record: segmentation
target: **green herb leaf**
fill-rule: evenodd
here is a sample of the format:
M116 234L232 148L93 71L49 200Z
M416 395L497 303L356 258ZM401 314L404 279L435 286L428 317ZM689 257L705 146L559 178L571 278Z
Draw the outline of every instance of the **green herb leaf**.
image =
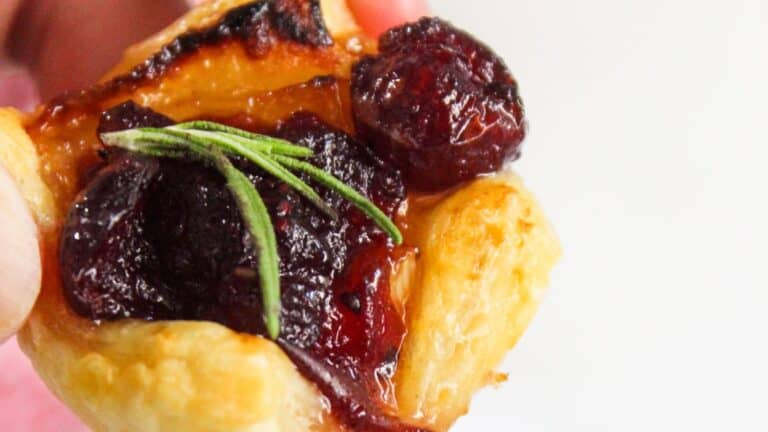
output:
M220 151L216 150L215 160L217 168L226 178L228 186L237 200L242 216L255 240L258 251L259 273L266 327L269 335L273 340L279 336L280 326L279 318L281 306L280 295L279 262L275 232L267 209L259 193L245 174L235 168L229 160Z
M216 132L221 133L240 140L246 147L250 147L253 151L258 151L296 157L309 157L313 156L312 150L306 147L293 144L288 141L265 135L257 134L209 121L192 121L172 126L168 129L194 130Z
M305 161L297 159L313 156L312 150L280 139L248 132L211 122L196 121L163 128L140 128L102 134L101 138L104 144L155 157L192 158L214 167L226 178L227 185L237 202L243 219L254 240L259 256L259 275L266 328L270 338L277 339L280 329L280 296L279 259L275 232L267 209L256 188L246 175L235 167L226 155L243 157L290 186L332 218L338 221L338 215L312 188L289 170L302 172L321 184L336 192L356 206L371 219L398 244L403 243L402 235L394 223L374 204L358 192L327 172Z

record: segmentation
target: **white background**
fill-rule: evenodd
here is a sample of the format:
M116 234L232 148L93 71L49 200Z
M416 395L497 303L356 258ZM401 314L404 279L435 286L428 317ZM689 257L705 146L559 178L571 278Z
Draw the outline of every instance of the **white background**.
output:
M768 173L768 0L578 0L510 0L458 1L433 0L433 11L475 34L502 54L521 85L531 129L517 168L538 197L561 237L565 253L553 276L549 294L533 324L502 367L511 377L501 389L484 391L474 401L471 413L457 424L457 431L768 431Z

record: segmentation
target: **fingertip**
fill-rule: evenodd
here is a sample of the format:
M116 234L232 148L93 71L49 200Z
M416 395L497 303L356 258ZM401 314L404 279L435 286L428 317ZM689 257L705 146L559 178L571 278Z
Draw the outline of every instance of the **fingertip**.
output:
M378 36L385 31L392 27L402 24L406 22L415 20L423 16L429 15L429 7L426 0L392 0L388 1L374 0L347 0L349 6L358 22L366 32L374 36Z
M186 0L66 0L24 1L13 23L6 47L9 56L28 70L37 83L37 90L45 101L63 92L85 87L97 80L117 62L127 47L150 36L176 19L190 7Z
M4 241L0 253L0 342L4 341L19 329L26 319L32 308L39 293L41 280L40 255L36 225L14 181L1 165L0 167L0 214L3 222L0 226L0 237Z
M11 106L23 111L32 111L39 102L39 95L33 79L26 70L13 64L0 60L0 107L5 106Z

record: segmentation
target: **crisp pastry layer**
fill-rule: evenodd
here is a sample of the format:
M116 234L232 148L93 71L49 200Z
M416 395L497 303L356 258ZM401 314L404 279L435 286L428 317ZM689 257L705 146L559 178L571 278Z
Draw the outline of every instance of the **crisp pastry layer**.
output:
M516 175L503 171L492 177L480 179L464 186L416 217L419 224L413 233L420 250L407 307L407 334L399 363L396 380L399 409L410 418L417 418L440 430L446 429L467 410L473 392L502 378L495 369L529 324L539 303L550 272L560 255L559 243L533 197Z
M75 315L63 300L56 255L61 216L76 186L52 174L52 167L70 166L48 156L43 141L67 137L74 142L87 117L66 124L67 130L56 135L38 125L39 116L25 119L10 109L0 111L0 160L17 180L40 226L44 273L42 291L31 317L19 335L19 342L48 386L95 431L281 431L340 430L317 388L301 376L279 347L262 337L237 333L217 324L206 322L149 322L129 320L99 324ZM467 411L472 392L498 379L495 368L529 323L559 252L558 242L530 193L513 173L502 173L476 180L443 195L409 199L407 216L399 222L408 242L419 250L403 261L393 276L393 290L406 314L407 334L395 377L396 411L402 418L435 430L444 430ZM127 96L176 118L191 118L217 112L234 115L242 100L304 81L322 72L343 74L359 47L348 42L357 29L342 1L322 1L329 30L338 41L342 36L351 52L330 48L323 59L311 61L317 71L297 59L293 75L282 74L271 82L250 79L255 70L270 61L270 57L249 63L235 46L214 54L206 61L188 60L184 67L156 84L135 88ZM208 25L229 8L246 1L213 1L195 10L161 34L131 49L114 74L131 68L185 29ZM328 109L321 114L339 127L349 127L349 119ZM214 68L218 73L204 75L204 68ZM245 85L234 93L229 86ZM218 65L234 65L238 66L219 70ZM68 144L67 152L75 152L76 146ZM285 115L276 109L273 116Z

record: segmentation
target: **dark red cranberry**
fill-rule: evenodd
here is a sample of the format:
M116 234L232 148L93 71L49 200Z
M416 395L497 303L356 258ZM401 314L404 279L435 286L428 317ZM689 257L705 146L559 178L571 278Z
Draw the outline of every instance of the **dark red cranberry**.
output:
M519 157L519 148L525 134L524 112L515 81L501 59L487 47L466 33L437 18L424 18L416 22L392 29L380 37L378 55L364 57L352 69L352 108L358 132L382 158L400 168L408 185L424 190L436 191L499 169L505 161Z
M129 100L113 107L102 113L98 127L97 132L99 134L118 131L140 127L163 127L171 125L175 123L172 119L145 107L139 105L134 102Z
M77 312L95 318L178 318L215 320L240 331L263 332L256 257L235 201L219 173L196 162L147 158L120 153L97 174L75 201L62 233L61 258L65 286ZM368 254L372 273L387 271L389 241L383 232L341 196L305 178L342 217L338 222L330 219L286 185L248 163L237 161L258 189L269 208L278 237L283 299L283 338L304 348L317 343L327 320L338 320L336 308L345 307L333 289L335 284L366 299L377 288L366 281L372 277L366 272L348 274L358 255L383 248L384 253ZM373 199L385 212L392 214L405 194L398 173L387 168L350 137L329 127L313 115L299 113L281 125L277 134L317 152L312 162ZM132 104L124 104L104 114L100 131L167 123L164 117Z
M244 333L265 334L258 278L258 262L249 234L223 178L217 172L197 162L148 158L122 153L109 155L109 160L76 199L61 235L60 262L66 297L76 312L89 318L110 320L118 318L212 320ZM378 382L392 378L383 372L402 341L404 327L389 295L389 276L392 263L392 243L378 227L341 196L303 177L340 216L335 222L286 185L244 161L235 160L261 194L269 210L277 234L281 279L281 343L298 348L340 375L334 380L356 387L346 394L378 395ZM326 170L367 196L391 216L405 195L399 173L375 158L369 150L344 133L328 126L313 114L298 113L281 124L276 134L315 151L312 163ZM123 105L104 116L101 130L155 125L160 117L134 105ZM345 414L341 417L364 425L371 419L387 419L372 411L380 403L375 399L358 400L370 416ZM334 406L354 411L345 399L334 400ZM309 379L321 379L306 368Z
M62 230L60 261L65 297L76 312L93 319L112 319L138 316L150 319L162 319L171 317L178 309L178 296L160 277L161 269L157 260L154 246L143 234L143 212L146 205L147 191L151 188L160 168L159 162L152 159L128 156L120 158L101 170L77 199Z

